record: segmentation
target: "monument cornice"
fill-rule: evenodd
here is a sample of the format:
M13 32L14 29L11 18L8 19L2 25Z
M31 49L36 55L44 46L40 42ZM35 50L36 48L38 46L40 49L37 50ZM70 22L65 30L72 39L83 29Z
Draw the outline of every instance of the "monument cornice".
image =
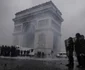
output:
M30 19L31 20L33 20L33 18L39 16L39 14L44 14L48 13L48 12L54 16L57 16L55 17L61 21L63 21L63 19L59 16L57 12L54 11L53 8L47 8L36 12L35 12L28 14L24 15L21 17L16 17L12 20L15 22L19 21L20 23ZM24 21L24 19L25 19L25 20Z
M54 17L58 20L56 21L60 20L58 21L63 22L63 20L61 16L55 11L52 9L50 10L52 11L49 11L53 17Z
M32 12L41 8L42 9L43 8L44 10L44 8L52 6L61 16L62 14L54 4L52 1L51 1L41 4L38 5L33 7L19 12L15 14L16 16L20 15L24 13L26 13L29 12L27 13Z
M39 6L34 6L36 7L26 10L22 11L17 13L15 18L12 20L16 22L17 21L22 20L28 18L34 19L32 18L36 16L39 14L44 14L42 13L46 14L44 13L49 12L52 14L54 14L58 19L59 17L59 20L63 21L62 17L61 19L61 14L60 14L58 9L57 8L53 3L49 2L47 3L44 4L46 5L43 4Z

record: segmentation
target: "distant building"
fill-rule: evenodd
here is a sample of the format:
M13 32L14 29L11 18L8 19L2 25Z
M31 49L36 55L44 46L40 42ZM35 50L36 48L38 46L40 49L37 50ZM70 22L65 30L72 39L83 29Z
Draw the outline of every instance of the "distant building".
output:
M50 1L45 3L44 3L33 7L22 11L15 14L15 18L13 19L14 23L14 27L13 40L14 45L18 45L23 47L34 48L35 52L36 53L41 52L45 52L43 53L47 56L45 57L49 57L51 55L55 56L59 51L60 44L61 34L61 25L63 21L62 17L61 16L62 14L61 13L53 3L54 2Z

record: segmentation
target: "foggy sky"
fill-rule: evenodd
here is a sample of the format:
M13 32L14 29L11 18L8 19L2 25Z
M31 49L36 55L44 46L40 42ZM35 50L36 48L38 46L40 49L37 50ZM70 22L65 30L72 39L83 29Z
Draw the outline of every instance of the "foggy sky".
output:
M85 35L85 0L52 0L53 2L62 13L62 18L63 16L64 22L62 24L62 41L61 39L62 43L61 41L62 50L64 51L64 40L71 36L74 37L75 35L75 33L80 32L80 33ZM11 45L12 43L12 35L14 26L14 22L11 20L15 17L15 13L20 11L31 7L45 2L50 0L0 0L0 44L4 44Z

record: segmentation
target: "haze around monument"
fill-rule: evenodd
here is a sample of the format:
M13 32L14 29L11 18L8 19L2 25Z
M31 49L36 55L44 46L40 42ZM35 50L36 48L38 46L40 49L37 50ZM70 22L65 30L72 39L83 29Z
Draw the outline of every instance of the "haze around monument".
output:
M85 3L84 5L85 1L85 0L52 0L53 2L60 11L61 11L63 19L64 19L64 23L63 21L62 26L61 32L62 30L61 34L62 32L61 46L62 46L61 50L64 51L65 51L64 44L64 40L71 36L74 37L75 35L75 33L80 32L80 33L85 35ZM21 11L25 9L27 9L33 6L49 1L50 0L28 0L30 1L26 0L0 0L0 44L12 45L12 35L14 27L14 22L11 20L15 17L15 13Z

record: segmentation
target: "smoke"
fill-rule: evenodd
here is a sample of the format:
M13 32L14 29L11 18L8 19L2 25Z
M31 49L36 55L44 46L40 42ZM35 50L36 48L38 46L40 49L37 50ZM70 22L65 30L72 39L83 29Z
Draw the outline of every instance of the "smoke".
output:
M61 39L62 43L61 41L62 49L60 49L64 51L64 46L65 48L64 44L64 40L71 36L74 37L75 35L75 33L80 32L80 33L85 35L85 0L52 0L53 2L62 13L62 18L63 16L64 22L62 24L62 30L61 28L62 33L61 31L62 35L62 41ZM22 10L27 9L30 7L43 3L48 1L50 0L0 0L0 44L7 44L9 45L10 44L11 46L12 42L12 35L14 27L14 22L11 20L16 16L14 15L17 11L18 12Z

